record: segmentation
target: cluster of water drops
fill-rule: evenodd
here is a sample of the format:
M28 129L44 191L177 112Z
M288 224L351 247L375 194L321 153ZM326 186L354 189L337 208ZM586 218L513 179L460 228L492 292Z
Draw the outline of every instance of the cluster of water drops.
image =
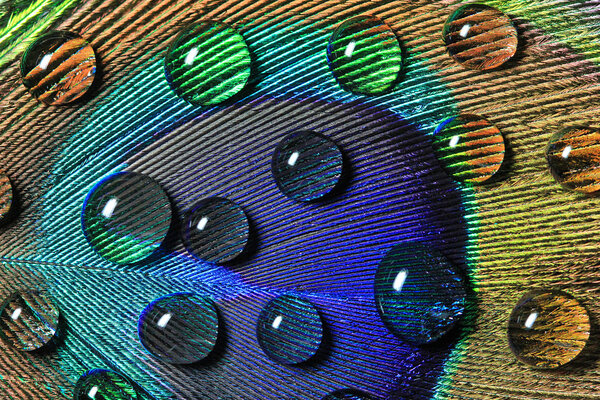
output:
M374 277L375 305L387 329L404 340L418 345L435 342L455 328L465 311L467 292L465 277L443 254L421 243L394 244L381 261ZM158 183L148 176L132 172L122 172L104 178L91 189L83 204L82 225L86 239L98 255L116 264L130 264L147 259L162 245L174 221L169 197ZM202 21L187 28L174 40L165 57L165 77L176 94L190 103L207 106L222 104L240 94L251 78L251 56L243 36L231 27L218 21ZM509 345L520 361L541 368L556 368L574 359L586 345L590 332L590 321L584 306L564 292L540 291L526 294L515 307L508 322ZM395 32L376 16L357 16L341 23L331 34L326 51L329 68L342 89L361 95L374 96L392 92L401 76L403 52ZM139 341L152 356L171 364L192 364L206 358L215 348L221 335L218 305L210 298L191 293L174 293L152 301L141 313L138 326ZM37 99L49 105L67 104L84 96L92 86L96 69L94 50L81 36L66 32L52 32L35 41L23 56L21 68L24 84ZM319 132L301 131L285 137L276 147L272 157L272 175L282 194L295 201L311 202L330 197L343 190L347 165L341 147ZM464 184L481 184L496 174L504 161L505 145L501 132L484 117L462 113L439 124L432 138L432 150L448 174ZM488 70L501 66L517 52L517 31L509 17L490 6L472 4L459 7L449 18L442 32L449 55L467 69ZM297 365L315 357L320 349L324 330L319 310L304 297L284 295L267 302L256 323L257 340L266 355L280 364ZM179 237L190 255L205 262L221 264L234 262L246 251L251 233L248 218L241 206L225 198L211 197L200 201L185 213ZM46 295L36 292L19 292L4 301L0 316L0 334L13 346L23 351L36 351L51 344L59 334L59 310ZM591 162L599 157L600 132L579 126L563 130L552 137L545 153L553 176L565 187L586 193L599 191L600 173ZM136 399L135 384L115 371L93 369L81 377L76 386L74 399ZM12 190L8 176L0 174L0 217L7 217L12 205ZM368 399L366 394L343 388L328 395L324 399ZM562 339L569 341L569 346L561 346Z

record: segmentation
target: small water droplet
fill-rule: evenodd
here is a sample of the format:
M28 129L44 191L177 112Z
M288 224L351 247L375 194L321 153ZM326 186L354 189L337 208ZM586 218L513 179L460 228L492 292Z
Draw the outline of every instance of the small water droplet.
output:
M579 355L586 345L590 336L591 325L589 316L586 310L577 300L567 293L556 291L532 291L522 297L513 310L510 316L508 326L508 335L510 347L517 359L526 364L540 368L556 368L569 362Z
M30 45L24 54L21 63L21 72L24 84L29 90L31 94L39 100L50 105L63 105L74 101L82 97L91 88L96 72L96 57L93 49L86 40L74 33L63 31L54 31L40 37Z
M600 158L600 130L583 127L570 127L557 132L550 140L546 150L546 158L551 172L556 181L566 188L588 194L592 194L600 190L600 166L597 162Z
M504 159L505 151L504 139L500 131L486 119L475 115L463 114L446 120L437 127L432 140L432 147L436 156L447 173L458 181L474 184L484 182L493 176L500 168Z
M490 6L478 4L468 4L457 9L449 18L443 28L443 37L449 54L459 63L468 69L483 70L497 68L513 57L516 52L518 44L518 36L517 31L510 18L500 11Z
M436 341L452 329L463 315L466 299L465 283L457 269L442 255L433 249L417 243L397 245L391 248L381 261L375 276L375 300L382 320L390 331L397 336L415 344L422 344Z
M185 28L171 45L165 58L165 71L167 80L173 91L185 100L195 105L214 105L224 102L241 91L247 85L251 72L251 58L246 42L240 34L228 25L215 21L203 21Z
M91 246L100 256L114 263L123 264L132 263L145 259L158 249L164 240L171 225L172 213L169 198L157 182L144 175L131 172L121 172L109 176L100 181L89 193L84 202L82 214L82 223L85 236Z
M200 260L216 263L223 263L231 261L238 257L244 252L249 240L249 223L245 213L239 205L227 199L215 197L211 197L201 201L186 214L182 234L184 244L189 253Z
M10 213L13 205L13 189L9 178L4 172L0 170L0 221L4 220Z
M312 132L298 132L287 136L279 143L274 152L272 162L272 174L279 188L287 197L299 201L309 201L321 198L331 193L338 185L341 179L343 171L343 156L339 147L330 139L322 135Z
M322 400L372 400L372 397L365 393L358 390L352 389L341 389L333 392L329 394L322 398Z
M137 400L139 397L130 380L117 372L103 369L95 369L87 372L79 378L76 384L74 392L74 400Z
M10 296L3 306L0 318L0 332L5 339L13 346L18 349L24 351L32 351L40 349L46 346L52 342L56 336L59 320L59 310L47 297L37 292L19 292Z
M258 342L266 355L275 361L284 364L297 364L308 360L316 354L320 347L323 337L323 326L319 312L310 302L297 296L283 295L272 300L264 307L259 317L257 327L257 336Z
M329 40L327 48L327 57L330 69L339 84L346 90L359 94L374 95L381 94L393 88L398 79L402 66L402 51L398 40L391 28L380 19L374 16L358 16L345 21L336 28Z
M181 293L168 295L153 301L143 310L138 323L138 332L141 343L151 354L163 361L175 364L189 364L197 362L207 357L213 350L217 342L219 327L219 321L216 306L211 299L190 294Z

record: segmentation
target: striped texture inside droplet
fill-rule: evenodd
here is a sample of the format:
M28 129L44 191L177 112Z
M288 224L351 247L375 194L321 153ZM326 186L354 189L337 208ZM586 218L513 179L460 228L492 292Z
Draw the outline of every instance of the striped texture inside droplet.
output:
M402 53L399 42L394 32L379 18L372 16L358 16L344 22L335 30L330 39L327 48L327 55L331 71L338 82L342 87L352 92L371 95L380 94L391 89L397 80L402 67Z
M504 139L500 131L487 120L478 116L465 114L444 121L436 130L432 142L432 146L435 154L444 169L454 178L459 181L471 183L481 183L493 176L500 168L504 159L505 151Z
M251 61L248 48L242 36L230 27L221 23L209 21L200 23L188 28L178 37L170 48L165 59L165 68L167 79L172 88L179 96L192 103L202 105L213 105L223 102L241 91L247 83L251 72Z
M516 53L518 42L517 30L508 16L494 8L483 5L474 4L461 7L450 16L444 27L443 36L448 52L454 59L465 67L470 69L485 70L495 68L503 64Z
M25 85L35 97L46 104L55 105L63 105L78 99L86 93L92 84L96 73L96 58L93 48L82 37L67 38L59 34L55 34L52 38L42 37L39 44L34 43L25 56L38 59L38 63L34 68L27 72L23 79Z
M577 127L564 129L553 136L548 145L546 153L546 157L551 171L556 180L564 186L570 189L589 194L600 191L600 131L591 128Z

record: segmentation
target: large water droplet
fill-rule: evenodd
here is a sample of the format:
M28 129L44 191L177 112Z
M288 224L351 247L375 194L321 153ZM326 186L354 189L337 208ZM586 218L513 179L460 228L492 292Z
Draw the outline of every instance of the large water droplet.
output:
M383 93L393 88L398 79L402 66L402 51L398 40L391 28L380 19L374 16L358 16L345 21L336 28L329 40L327 48L327 55L329 66L338 83L346 90L356 93L370 95L375 95Z
M329 394L322 398L322 400L372 400L372 397L365 393L358 390L352 389L341 389L333 392Z
M175 93L190 103L201 105L214 105L224 102L241 91L247 83L251 74L251 57L244 38L237 32L227 25L214 21L202 21L183 30L171 45L165 58L165 71L168 82Z
M108 260L120 264L134 263L146 258L159 248L166 236L171 224L172 215L170 201L160 185L151 178L141 174L130 172L121 172L109 176L100 181L88 194L83 206L82 221L84 234L91 246L99 255Z
M43 35L31 44L24 54L21 63L21 72L24 84L37 99L49 105L63 105L74 101L82 97L91 88L96 72L96 57L93 49L86 40L74 33L63 31L56 31Z
M6 174L0 170L0 222L7 217L11 211L13 204L13 191L12 186L10 180Z
M311 201L325 196L333 191L341 180L343 171L343 156L341 150L333 141L322 135L311 132L297 132L286 137L279 143L274 152L272 160L272 174L280 190L289 198L299 201Z
M73 400L137 400L139 397L137 393L129 379L118 373L113 371L102 369L95 369L87 372L79 378L76 384L74 392Z
M297 364L308 360L315 355L320 348L323 336L323 326L319 312L309 301L295 296L285 295L271 300L264 308L259 316L257 328L257 339L265 354L275 361L284 364Z
M550 140L546 150L546 157L552 174L557 181L566 188L588 194L594 193L600 190L600 156L600 131L595 129L580 127L571 127L556 133Z
M436 341L452 329L461 317L464 311L466 296L465 283L457 269L442 255L434 249L417 243L412 244L400 244L391 248L381 261L375 276L375 299L381 318L390 331L399 337L416 344L422 344Z
M59 322L59 310L47 297L37 292L19 292L10 296L4 304L0 316L0 332L5 339L13 346L18 349L24 351L32 351L40 349L50 344L56 336Z
M500 11L490 6L478 4L467 4L457 9L448 19L443 29L443 36L448 52L455 60L466 68L478 70L486 70L498 67L515 55L518 44L518 36L517 31L510 18Z
M138 325L138 332L141 343L150 353L164 361L175 364L191 364L206 358L213 350L217 342L219 326L219 321L216 307L213 301L207 298L189 294L172 294L153 301L145 308L140 317Z
M529 365L541 368L556 368L569 362L579 355L586 345L590 336L590 319L586 310L577 300L567 293L556 291L532 291L521 298L512 312L508 324L508 336L510 346L517 359Z
M448 174L459 181L474 184L484 182L494 175L500 168L504 159L505 151L504 139L500 131L486 119L475 115L464 114L446 120L437 127L432 140L432 146L436 156Z
M239 205L227 199L213 197L202 200L186 215L182 234L185 247L190 253L200 260L217 263L222 263L232 261L244 252L249 239L249 223L245 213Z

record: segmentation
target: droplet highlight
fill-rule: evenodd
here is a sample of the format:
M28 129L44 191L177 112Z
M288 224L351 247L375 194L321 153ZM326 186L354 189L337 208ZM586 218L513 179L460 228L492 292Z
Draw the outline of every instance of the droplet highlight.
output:
M83 232L90 245L100 256L113 263L122 264L134 263L145 259L155 252L162 244L171 226L172 214L169 198L157 182L147 176L132 172L121 172L106 177L93 187L85 199L82 214Z
M508 336L510 347L517 359L524 363L534 367L550 369L559 367L566 364L576 358L585 347L590 336L591 327L589 315L581 303L572 296L566 293L558 291L532 291L523 296L518 302L510 316L508 326Z
M191 294L174 294L165 296L153 301L143 310L138 323L138 335L143 346L154 356L165 362L176 364L191 364L204 359L212 352L216 345L219 331L219 320L216 305L211 299Z
M458 270L441 254L429 246L417 243L406 243L393 246L380 262L375 277L375 301L382 320L388 329L395 335L413 344L423 344L436 341L453 329L461 318L464 312L466 300L465 282Z
M546 158L551 172L556 181L568 189L587 194L594 194L600 190L600 156L600 130L584 127L570 127L562 130L553 135L548 144L546 151Z
M22 351L33 351L41 349L49 345L55 340L57 333L59 321L59 310L48 297L38 292L29 291L31 292L21 292L13 294L4 302L0 316L0 335L15 348Z
M103 369L95 369L87 372L79 378L76 384L74 392L73 400L138 400L139 397L130 380L117 372Z
M250 231L248 218L240 206L226 198L212 197L201 201L186 214L182 234L184 244L189 253L200 260L216 263L223 263L232 261L244 253L249 240Z
M448 52L453 59L466 68L477 70L487 70L496 68L504 64L515 55L518 45L518 34L516 28L509 17L497 9L486 5L478 4L468 4L459 8L451 14L443 29L443 38Z
M498 172L504 160L505 152L505 145L502 133L486 119L476 115L464 114L448 119L441 123L436 129L432 139L432 146L434 153L446 172L456 180L464 183L477 184L485 182Z
M341 389L333 392L329 394L322 398L322 400L372 400L373 398L367 394L361 391L353 389Z
M379 95L391 90L397 82L402 68L402 52L399 41L391 28L380 19L374 16L363 15L348 19L338 26L330 37L327 48L327 57L329 66L335 78L342 88L353 93L369 95Z
M40 37L28 47L22 58L21 65L21 72L23 83L28 89L32 95L42 102L49 105L64 105L79 99L88 92L92 85L96 75L96 57L93 49L87 41L75 33L63 31L54 31Z
M179 96L190 103L198 105L214 105L224 102L239 93L247 84L251 75L251 59L248 47L243 37L236 31L228 25L215 21L203 21L185 28L171 45L165 58L165 71L167 80L172 90Z
M306 361L314 357L321 345L323 337L323 326L319 311L307 300L296 296L284 295L272 300L264 307L259 317L257 327L257 339L260 346L268 357L281 364L298 364Z
M334 192L343 177L344 161L340 148L330 139L322 135L312 132L298 132L287 136L277 145L272 158L272 174L279 189L288 197L297 201L313 201L324 197Z

